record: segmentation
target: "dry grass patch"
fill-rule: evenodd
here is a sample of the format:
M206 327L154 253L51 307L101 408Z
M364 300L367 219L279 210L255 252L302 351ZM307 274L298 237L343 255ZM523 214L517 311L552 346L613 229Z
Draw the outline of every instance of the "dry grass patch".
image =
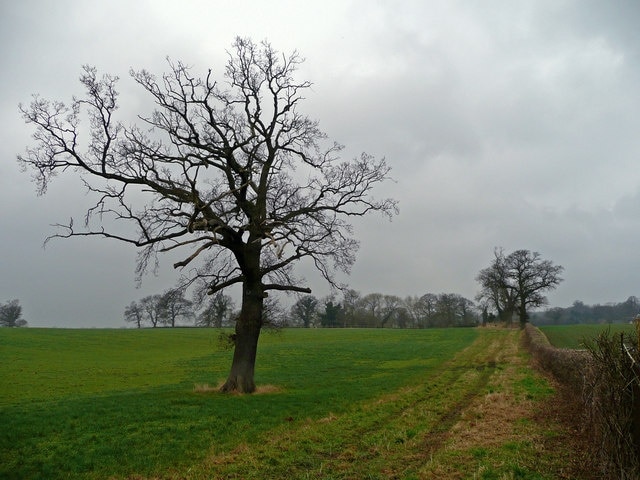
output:
M224 383L225 382L219 382L216 386L212 386L206 383L204 384L195 384L193 391L196 393L222 393L221 389ZM280 393L284 390L282 388L275 385L266 384L268 385L260 385L256 386L256 391L251 395L268 394L273 394ZM240 393L230 393L233 395L243 395ZM225 393L225 395L229 395L229 393Z
M573 404L562 393L554 380L531 370L529 356L524 354L518 342L509 342L496 358L498 366L487 385L488 393L477 397L461 415L460 419L451 429L449 439L420 471L419 478L464 479L488 479L517 478L525 480L578 479L583 480L597 478L586 454L577 431L572 425L571 412Z
M330 423L334 421L338 418L333 412L330 412L328 416L321 418L318 421L318 423Z
M478 396L474 402L461 414L461 419L452 429L453 440L449 448L463 450L480 446L485 447L501 445L509 441L517 441L520 437L513 428L523 419L531 418L534 413L534 403L525 399L517 397L512 385L523 376L519 372L526 363L518 351L518 342L509 342L504 349L497 353L496 361L503 367L495 372L488 384L489 393L483 396Z
M517 440L519 436L514 429L514 425L523 419L530 418L533 414L532 402L518 402L512 393L502 392L488 393L480 403L473 405L463 413L461 420L451 430L453 440L449 447L456 450L464 450L480 446L485 447L492 447L501 445L509 441Z

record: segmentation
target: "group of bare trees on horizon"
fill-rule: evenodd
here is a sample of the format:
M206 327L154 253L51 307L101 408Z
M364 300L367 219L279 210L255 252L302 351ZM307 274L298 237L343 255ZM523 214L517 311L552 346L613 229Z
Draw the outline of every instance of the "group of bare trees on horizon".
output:
M173 327L187 325L192 325L206 327L220 327L229 325L231 314L234 309L234 303L231 297L219 291L210 297L202 309L197 308L197 302L186 298L184 290L177 288L168 290L161 294L148 295L137 301L133 301L124 309L124 321L138 328L147 327Z
M377 293L361 294L354 290L344 290L341 300L334 295L320 298L310 294L301 296L289 307L285 306L275 297L270 297L265 306L265 323L278 327L327 328L343 327L384 328L421 328L473 326L479 323L479 313L472 301L454 293L427 294L402 298L396 295ZM132 303L125 308L124 318L126 322L138 328L153 327L197 326L204 327L232 327L238 314L232 298L219 292L207 301L201 311L197 311L196 302L189 300L178 290L169 290L163 294L150 295Z
M506 254L502 248L495 248L492 264L480 271L476 278L480 286L480 291L475 297L476 303L456 293L425 294L421 296L409 296L402 298L396 295L377 293L362 294L354 289L342 289L342 299L338 300L334 295L319 299L311 294L303 295L287 310L275 297L266 298L263 322L267 325L302 327L329 327L418 328L473 326L495 320L511 324L516 313L522 325L528 321L531 309L545 305L547 300L543 293L555 288L562 280L559 275L564 268L541 258L540 253L522 249ZM239 313L234 311L234 300L218 291L205 303L201 313L195 313L194 306L202 303L202 293L195 303L185 298L183 289L170 289L161 295L150 295L137 302L132 302L125 310L125 320L139 327L175 326L181 324L215 327L233 326Z

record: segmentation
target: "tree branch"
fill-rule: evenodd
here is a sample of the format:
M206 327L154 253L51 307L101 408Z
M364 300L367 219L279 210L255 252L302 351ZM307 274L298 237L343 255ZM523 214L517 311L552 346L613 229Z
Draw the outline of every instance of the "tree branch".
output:
M263 285L264 290L269 290L290 291L302 293L307 293L309 294L313 292L310 288L290 285L272 284Z

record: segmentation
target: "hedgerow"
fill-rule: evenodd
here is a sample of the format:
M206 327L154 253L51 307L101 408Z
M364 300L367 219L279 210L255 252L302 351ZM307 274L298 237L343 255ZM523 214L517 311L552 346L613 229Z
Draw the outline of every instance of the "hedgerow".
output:
M576 398L581 399L581 411L575 414L584 416L585 433L591 436L604 478L627 479L640 479L640 391L638 343L638 336L604 331L595 339L585 342L586 350L559 349L552 346L544 334L530 323L525 326L525 341L540 367L549 372Z

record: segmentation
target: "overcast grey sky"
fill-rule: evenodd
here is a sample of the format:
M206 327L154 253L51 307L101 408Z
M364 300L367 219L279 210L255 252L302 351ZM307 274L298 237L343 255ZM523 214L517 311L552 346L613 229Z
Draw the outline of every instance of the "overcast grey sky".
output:
M133 278L136 252L129 246L102 239L57 240L42 248L43 239L56 231L51 225L82 216L89 203L82 186L70 177L58 177L44 197L37 197L29 173L21 172L15 158L31 141L32 129L22 122L17 104L30 102L31 93L66 101L83 91L78 81L83 63L121 77L121 120L148 111L149 100L127 75L130 67L163 73L167 55L202 70L221 72L236 35L268 40L280 51L298 50L306 59L299 76L314 83L301 110L317 120L330 138L345 145L348 158L363 152L388 159L395 180L377 192L400 201L400 215L390 223L375 216L355 225L362 246L348 282L356 291L408 295L454 292L472 299L478 290L474 276L491 261L493 248L529 249L565 267L564 282L549 297L551 306L567 306L577 299L590 304L622 301L640 293L640 36L640 3L635 0L371 1L161 1L20 0L0 2L0 126L0 196L3 206L0 222L0 302L18 297L30 326L121 327L123 308L131 301L172 286L176 277L168 262L162 262L158 277L148 276L139 290ZM317 296L329 291L317 278L308 277Z

